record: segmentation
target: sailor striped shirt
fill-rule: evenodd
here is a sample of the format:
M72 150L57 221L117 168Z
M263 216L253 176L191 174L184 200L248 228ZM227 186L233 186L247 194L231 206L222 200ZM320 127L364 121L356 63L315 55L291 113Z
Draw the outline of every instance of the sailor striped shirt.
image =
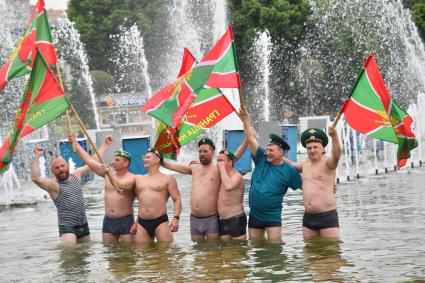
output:
M54 203L57 208L58 221L58 225L69 225L71 226L87 224L87 220L81 183L76 176L70 174L69 180L65 182L59 182L59 193L57 198L53 200Z

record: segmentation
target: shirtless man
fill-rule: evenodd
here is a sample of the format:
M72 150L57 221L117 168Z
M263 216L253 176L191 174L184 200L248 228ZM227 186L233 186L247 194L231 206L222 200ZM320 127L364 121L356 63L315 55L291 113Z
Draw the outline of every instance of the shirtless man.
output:
M219 226L220 238L224 240L234 239L237 240L246 240L246 232L247 218L245 213L243 204L244 188L244 184L242 176L234 167L237 157L231 152L227 150L221 150L217 159L217 166L218 166L221 178L221 183L218 201L218 212L220 217ZM241 145L245 148L242 152L246 150L246 141Z
M137 231L135 238L135 243L147 243L152 242L155 238L160 242L173 242L172 232L177 232L179 227L179 221L182 208L180 193L175 178L171 176L161 173L159 169L163 159L162 155L153 148L149 148L146 155L143 157L144 165L148 171L146 175L136 175L136 192L139 203ZM170 196L174 204L173 220L169 222L167 211L167 202Z
M76 141L74 135L69 136L70 143L74 143L76 146L77 153L84 162L99 176L105 178L105 191L104 195L105 209L105 213L102 231L102 240L105 245L116 243L120 238L123 242L130 243L134 241L134 237L130 232L131 228L134 224L133 207L135 196L135 175L129 172L128 170L132 157L127 151L116 151L112 165L112 175L116 180L119 185L119 190L115 189L106 175L108 170L105 166L86 153Z
M40 171L39 160L44 151L40 146L36 146L34 150L35 155L32 166L31 175L32 181L38 185L42 189L48 192L54 203L57 208L59 232L61 242L65 245L72 246L79 243L88 242L90 239L90 232L86 215L82 187L81 178L89 173L90 169L87 165L74 170L72 174L69 171L69 165L62 157L58 157L53 160L51 166L51 170L56 180L43 178ZM99 149L99 153L102 157L112 140L108 135L107 136L104 143Z
M191 234L192 241L198 241L206 238L214 240L219 238L218 211L217 203L221 180L218 167L212 163L215 151L215 146L212 140L203 137L198 143L199 149L199 159L200 163L192 163L189 165L183 165L167 162L163 162L163 166L168 169L184 174L192 174L192 187L190 201L191 214L190 218Z
M324 156L324 149L328 143L328 139L326 135L322 130L313 128L307 130L302 133L301 140L302 145L307 149L308 160L296 164L288 159L284 160L299 170L302 174L302 181L303 199L305 210L303 221L303 236L305 240L309 240L315 237L320 236L332 239L339 239L339 227L338 216L336 208L335 187L336 170L341 153L341 150L337 133L334 127L330 126L327 131L332 140L332 155L328 157Z

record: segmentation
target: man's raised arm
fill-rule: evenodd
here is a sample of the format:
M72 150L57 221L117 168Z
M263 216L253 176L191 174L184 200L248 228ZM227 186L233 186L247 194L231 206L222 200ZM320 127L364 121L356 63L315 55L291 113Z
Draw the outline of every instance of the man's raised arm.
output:
M112 143L113 141L112 136L108 134L109 135L106 135L103 143L99 149L98 150L99 155L103 158L103 157L106 152L106 151ZM73 172L73 174L80 178L83 176L87 175L90 171L91 170L89 166L87 165L85 165L77 169ZM95 154L94 153L93 157L96 161L100 162L100 161L97 155Z
M336 130L334 126L329 126L328 131L329 136L332 138L332 156L327 157L326 162L327 166L331 169L336 169L341 155L341 147L339 141L338 135Z
M76 151L77 153L85 164L98 175L104 177L106 172L101 163L89 155L79 144L76 140L75 136L71 134L68 136L70 144L75 144Z
M221 185L224 189L226 191L230 191L238 188L243 184L243 180L242 175L238 174L234 174L233 176L229 176L227 172L223 161L219 161L218 160L217 165L219 169L221 178Z
M53 197L54 197L54 195L58 193L59 187L56 182L52 180L46 179L41 176L41 173L39 163L40 157L44 152L45 151L41 147L37 145L34 150L35 155L33 161L31 171L31 178L34 183L42 189L46 191Z
M248 112L245 106L241 106L241 111L240 109L239 115L243 123L244 128L244 132L246 140L249 146L253 156L255 157L259 146L259 144L256 137L256 133L255 132L251 126Z
M234 154L237 161L238 160L242 157L242 156L246 150L248 145L246 138L245 137L243 141Z

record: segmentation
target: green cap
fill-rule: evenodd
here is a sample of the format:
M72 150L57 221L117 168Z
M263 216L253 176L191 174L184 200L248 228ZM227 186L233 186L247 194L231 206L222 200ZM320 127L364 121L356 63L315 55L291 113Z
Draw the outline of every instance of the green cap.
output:
M199 147L204 144L208 144L209 145L215 150L215 146L212 140L208 138L202 138L200 141L199 139L198 146Z
M151 147L147 149L147 154L148 152L153 153L160 159L160 163L163 163L164 159L161 153L153 147Z
M275 134L270 134L269 137L270 138L269 142L270 144L274 144L280 147L284 150L289 150L290 148L290 147L282 138Z
M301 142L302 146L306 148L306 144L310 142L318 142L322 144L325 148L328 143L328 138L325 132L320 129L314 128L309 128L302 133L301 138Z
M225 149L223 150L222 150L218 153L226 155L234 164L236 161L236 156L231 152Z
M129 152L122 150L117 150L114 155L117 156L125 157L126 158L130 161L132 161L132 156Z

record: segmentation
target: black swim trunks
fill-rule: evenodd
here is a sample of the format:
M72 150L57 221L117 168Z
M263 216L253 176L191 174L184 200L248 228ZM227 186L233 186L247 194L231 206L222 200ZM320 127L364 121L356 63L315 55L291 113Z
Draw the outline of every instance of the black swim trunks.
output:
M67 225L59 225L59 234L60 238L63 234L70 233L75 234L77 238L78 239L91 234L89 228L88 223L86 223L82 225L73 225L75 226Z
M274 227L281 227L281 222L269 221L260 220L256 218L250 214L249 217L248 226L249 228L258 229L264 229Z
M219 222L219 229L220 235L230 235L235 238L235 237L239 237L246 234L247 218L245 213L242 213L235 216L225 219L220 219Z
M306 212L304 213L303 222L303 226L312 230L319 230L329 228L334 228L339 227L339 223L337 209L315 214L310 214Z
M155 219L142 219L139 215L138 220L138 224L140 224L148 233L152 239L155 235L155 231L157 227L161 224L165 222L168 222L168 215L166 214L163 215Z
M129 214L129 215L117 218L112 218L108 217L105 215L103 222L102 233L109 233L117 236L130 234L130 231L131 227L134 223L134 219L133 214Z

